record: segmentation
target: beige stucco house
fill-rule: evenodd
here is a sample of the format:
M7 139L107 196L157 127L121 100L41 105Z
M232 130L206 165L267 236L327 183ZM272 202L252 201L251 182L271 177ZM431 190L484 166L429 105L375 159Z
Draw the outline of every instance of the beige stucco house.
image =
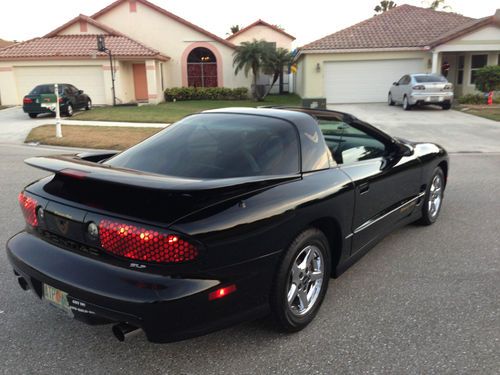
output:
M500 63L500 10L493 16L480 19L469 18L455 13L443 12L407 5L401 5L382 14L308 44L301 48L296 61L295 90L302 98L326 98L327 103L356 103L385 101L391 84L405 74L425 72L442 73L455 87L455 95L461 95L474 92L474 71L486 65L496 65Z
M252 77L245 77L243 73L235 75L232 64L234 51L238 42L224 39L167 11L146 0L118 0L90 17L80 15L45 36L0 49L0 95L3 104L12 105L21 104L23 96L39 83L70 83L89 94L95 104L109 104L113 102L110 59L106 53L97 51L96 35L104 35L106 47L112 51L117 103L140 102L158 103L163 100L163 90L168 87L190 86L203 87L250 87ZM255 36L246 32L239 37L263 38L280 46L287 41L282 32L262 32L260 25L254 25Z
M270 24L260 19L225 38L229 41L238 45L242 43L254 40L264 40L273 42L277 48L282 48L290 50L292 49L292 43L295 39L295 37L289 34L282 29L275 25Z

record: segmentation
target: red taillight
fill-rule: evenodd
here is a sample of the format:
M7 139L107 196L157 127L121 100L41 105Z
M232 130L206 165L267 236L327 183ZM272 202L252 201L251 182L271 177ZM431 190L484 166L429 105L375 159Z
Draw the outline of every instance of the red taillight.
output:
M84 179L87 177L88 173L89 172L74 169L70 169L66 168L58 172L59 174L74 178L79 179Z
M33 102L33 100L31 98L27 97L26 96L23 100L23 104L32 104Z
M176 235L160 232L156 230L148 229L129 224L121 223L108 220L101 220L99 224L99 234L101 247L110 253L127 258L149 262L166 263L179 263L194 260L198 255L198 249L192 244Z
M60 97L58 100L59 103L63 103L64 99Z
M38 224L37 213L37 209L38 203L35 199L28 196L21 192L18 197L18 200L22 210L22 212L27 223L31 226L36 227Z
M226 287L220 288L210 293L208 297L210 301L211 300L219 299L225 297L230 294L236 291L236 285L232 284Z

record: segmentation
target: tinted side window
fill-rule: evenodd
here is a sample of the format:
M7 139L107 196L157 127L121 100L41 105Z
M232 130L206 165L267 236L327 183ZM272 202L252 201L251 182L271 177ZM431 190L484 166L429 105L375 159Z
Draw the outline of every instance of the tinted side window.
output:
M333 158L337 159L336 157L342 137L343 132L347 124L339 120L323 118L319 118L318 123L321 131L325 139L327 146L330 151Z
M409 78L410 77L406 75L404 76L400 79L398 83L401 85L403 85L408 84L410 80Z
M368 134L349 125L345 124L343 127L343 131L340 143L336 155L337 162L345 164L372 159L384 156L386 149L385 144Z
M229 114L200 114L187 117L154 136L109 160L106 164L170 176L198 178L227 178L253 176L295 174L299 172L299 143L297 134L292 124L282 120L260 116Z

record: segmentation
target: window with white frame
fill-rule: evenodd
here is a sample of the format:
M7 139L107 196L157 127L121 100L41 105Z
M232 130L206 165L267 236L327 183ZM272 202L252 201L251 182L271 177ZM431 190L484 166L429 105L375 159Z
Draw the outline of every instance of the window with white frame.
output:
M479 55L472 55L471 58L471 69L470 80L470 84L475 84L476 74L477 76L477 70L481 69L487 65L488 55L486 54L483 54Z

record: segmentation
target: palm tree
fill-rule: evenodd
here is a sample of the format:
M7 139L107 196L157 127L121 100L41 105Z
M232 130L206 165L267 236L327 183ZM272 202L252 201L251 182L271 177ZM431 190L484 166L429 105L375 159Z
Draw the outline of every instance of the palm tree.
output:
M444 5L445 0L431 0L429 4L429 9L436 10L451 10L451 7L445 4Z
M263 99L265 95L258 92L257 88L257 84L260 72L268 58L271 51L270 44L262 39L258 41L255 39L251 42L242 42L236 49L234 53L233 64L235 68L235 74L238 74L242 70L247 77L251 70L253 77L253 95L255 99L259 101Z
M234 25L230 27L230 31L231 33L229 34L234 34L238 32L239 30L240 32L240 26L238 25Z
M384 0L385 1L381 1L380 4L375 7L374 10L377 13L375 14L380 14L385 12L391 9L396 7L397 5L394 1L390 1Z
M281 95L283 92L283 72L284 68L290 64L292 60L292 54L286 49L282 48L278 48L272 50L266 57L264 64L264 72L273 76L271 84L268 90L266 95L270 92L277 80L280 79L279 92Z

